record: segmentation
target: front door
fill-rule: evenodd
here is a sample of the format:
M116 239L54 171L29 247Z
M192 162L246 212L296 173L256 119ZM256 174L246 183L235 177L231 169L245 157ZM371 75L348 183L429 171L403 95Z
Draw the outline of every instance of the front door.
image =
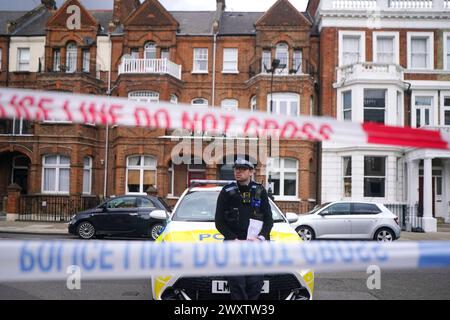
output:
M418 212L420 217L423 217L424 207L424 196L423 198L424 192L424 187L423 189L424 183L424 179L423 177L419 177L419 203ZM432 212L434 218L435 216L435 202L436 198L435 195L436 177L433 177L432 180Z

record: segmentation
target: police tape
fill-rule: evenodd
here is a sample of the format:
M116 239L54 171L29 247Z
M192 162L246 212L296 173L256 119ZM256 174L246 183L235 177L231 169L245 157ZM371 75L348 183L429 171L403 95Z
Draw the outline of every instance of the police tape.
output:
M282 273L298 271L331 272L366 271L369 266L377 265L381 270L394 269L411 269L450 268L450 242L401 242L381 244L370 241L363 242L319 241L310 243L292 242L236 242L190 243L135 241L2 241L0 245L0 282L56 280L67 279L69 270L79 269L81 278L87 280L126 279L144 279L157 275L178 274L196 276L274 273Z
M176 105L168 103L147 103L130 101L124 98L111 98L103 96L84 95L4 88L0 88L0 118L11 118L38 121L63 121L75 123L130 126L147 128L178 129L207 132L214 134L239 134L245 136L266 136L277 137L281 139L297 139L315 141L324 141L359 144L381 144L397 146L442 149L450 149L450 133L430 130L388 126L372 123L366 123L362 124L348 121L341 121L328 117L274 115L266 112L236 111L231 112L217 108L197 107L186 105Z

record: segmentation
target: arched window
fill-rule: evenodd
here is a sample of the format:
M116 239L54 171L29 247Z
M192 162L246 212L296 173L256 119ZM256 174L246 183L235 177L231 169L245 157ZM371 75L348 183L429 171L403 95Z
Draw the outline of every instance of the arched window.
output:
M159 101L159 94L158 92L148 91L133 91L135 92L130 92L128 96L129 100L139 102L149 102L158 103Z
M66 72L71 73L73 73L77 71L77 64L78 56L77 58L78 49L76 43L72 42L71 42L67 44L66 53L66 68L67 66Z
M149 187L152 186L156 187L156 182L157 162L155 158L151 156L131 156L127 158L127 166L126 179L127 183L126 188L126 194L144 194Z
M284 66L278 69L278 73L288 73L289 67L289 48L287 44L285 43L278 43L276 47L276 59L280 60L280 66Z
M191 105L196 106L208 106L208 100L203 98L196 98L192 100Z
M238 100L234 99L223 99L221 103L221 108L226 111L238 111Z
M256 96L252 96L250 103L250 107L251 111L257 111L258 107L257 109L257 98Z
M173 94L171 94L170 97L170 103L174 104L178 104L178 99L177 95Z
M144 51L144 59L156 59L156 47L155 43L151 42L149 42L145 44Z

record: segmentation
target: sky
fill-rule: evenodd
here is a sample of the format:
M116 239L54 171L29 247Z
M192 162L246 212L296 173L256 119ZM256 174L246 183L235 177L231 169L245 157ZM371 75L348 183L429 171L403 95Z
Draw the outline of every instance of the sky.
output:
M197 10L204 11L211 11L215 10L216 2L215 0L159 0L167 10L174 11L193 11ZM257 11L259 12L268 10L277 0L226 0L227 11ZM0 0L0 10L29 10L40 4L41 0ZM79 1L89 9L112 9L113 0L81 0ZM304 11L308 0L290 0L293 5L300 11ZM66 0L56 0L58 7Z

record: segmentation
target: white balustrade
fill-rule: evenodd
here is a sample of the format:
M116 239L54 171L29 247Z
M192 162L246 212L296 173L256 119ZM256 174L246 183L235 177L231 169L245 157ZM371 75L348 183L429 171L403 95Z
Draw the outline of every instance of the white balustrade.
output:
M321 1L320 10L351 10L356 11L360 10L369 11L396 11L400 10L417 11L450 11L450 0L330 0L328 1Z
M385 80L404 81L404 74L403 69L401 66L394 64L372 63L357 63L359 64L348 65L337 68L337 82L339 83L351 81L364 80Z
M181 80L181 65L178 65L167 59L123 59L119 67L119 75L122 74L168 74L176 78Z

